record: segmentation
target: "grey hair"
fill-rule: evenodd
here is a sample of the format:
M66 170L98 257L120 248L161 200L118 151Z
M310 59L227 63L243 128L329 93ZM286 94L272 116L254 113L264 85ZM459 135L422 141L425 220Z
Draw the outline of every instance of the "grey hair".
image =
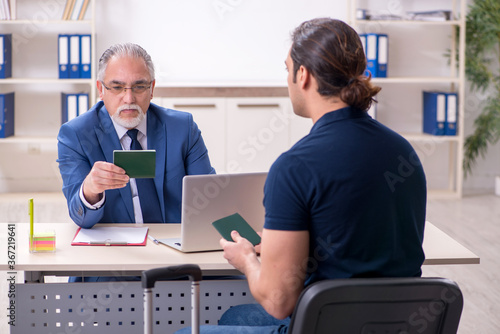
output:
M116 44L107 49L102 55L99 61L98 68L97 78L100 82L104 80L104 76L109 60L114 57L124 57L141 58L145 61L152 81L155 79L155 71L153 63L151 57L147 52L147 51L140 46L136 44L130 43L124 43L122 44Z

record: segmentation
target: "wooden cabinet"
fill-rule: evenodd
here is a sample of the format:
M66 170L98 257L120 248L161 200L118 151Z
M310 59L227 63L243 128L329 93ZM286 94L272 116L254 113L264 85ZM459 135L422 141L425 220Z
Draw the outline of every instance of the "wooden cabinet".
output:
M212 164L218 173L252 172L267 171L279 155L290 148L296 141L308 133L313 123L309 120L301 119L293 114L290 101L287 97L244 97L240 98L162 98L162 106L190 112L193 116L201 131L210 155Z

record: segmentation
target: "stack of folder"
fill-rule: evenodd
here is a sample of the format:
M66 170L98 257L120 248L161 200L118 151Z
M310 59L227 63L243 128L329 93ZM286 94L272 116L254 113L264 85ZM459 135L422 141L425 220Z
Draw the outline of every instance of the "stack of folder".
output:
M63 124L82 114L88 110L89 106L89 93L61 93L61 124Z
M59 79L91 78L91 38L90 34L75 34L71 35L67 34L60 34L58 37L58 49Z
M458 100L457 93L452 92L430 91L423 91L423 132L433 135L444 136L454 136L457 134Z
M83 20L84 17L88 7L90 0L67 0L66 3L62 19L65 20Z
M0 34L0 79L10 78L12 75L12 34Z
M5 138L14 135L14 92L9 93L0 94L0 138Z
M0 20L15 20L16 18L16 0L0 0Z
M360 34L360 38L364 49L367 60L367 64L366 75L369 76L371 74L372 77L384 78L387 77L388 61L388 34L381 34L369 33L367 34Z

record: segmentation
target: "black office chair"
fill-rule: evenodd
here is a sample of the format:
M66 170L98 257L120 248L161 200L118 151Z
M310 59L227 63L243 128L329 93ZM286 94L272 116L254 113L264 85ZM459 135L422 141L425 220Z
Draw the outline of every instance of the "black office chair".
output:
M301 294L292 317L288 334L295 334L346 333L353 334L437 334L453 334L457 332L463 306L463 296L457 284L450 280L442 278L371 278L367 279L345 279L320 281L309 286Z

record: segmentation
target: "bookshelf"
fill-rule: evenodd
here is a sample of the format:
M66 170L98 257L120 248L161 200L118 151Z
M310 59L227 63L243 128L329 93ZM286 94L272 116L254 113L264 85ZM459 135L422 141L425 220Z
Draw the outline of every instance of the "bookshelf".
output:
M429 196L441 198L458 198L462 196L463 166L465 83L465 24L466 0L450 0L446 2L451 15L450 20L432 21L410 20L403 14L407 11L419 10L424 11L443 9L434 7L444 3L427 0L402 2L398 8L391 9L384 1L384 7L375 7L382 5L368 0L348 0L349 23L360 33L379 32L389 34L389 53L388 74L386 78L373 78L373 82L382 87L378 102L377 119L397 131L410 141L417 151L425 169L427 160L439 160L445 170L440 177L443 181L440 187L435 188L429 187ZM422 103L422 91L432 89L458 92L458 127L456 136L434 136L422 132L421 128L423 108ZM360 18L357 9L365 9L375 14L402 14L400 19L376 20ZM420 62L409 64L404 64L404 48L410 49L424 56L431 55ZM402 105L393 104L394 95L408 94L408 100ZM391 119L399 119L400 123L409 124L401 128L391 126ZM444 35L447 42L439 45L430 41ZM423 45L416 46L412 44L414 40L424 41ZM404 117L400 115L402 109L409 109ZM431 36L427 41L419 36ZM419 150L419 147L434 148L426 150ZM415 67L417 71L412 71L409 67ZM412 34L421 38L412 38ZM427 174L428 179L434 176ZM426 62L434 63L428 66ZM458 37L455 30L459 30Z
M0 193L34 191L60 191L61 184L57 169L57 135L61 122L61 92L83 92L89 94L89 104L92 105L96 100L96 43L95 0L75 1L74 13L80 14L82 4L87 3L82 19L78 19L79 14L72 18L63 19L67 1L43 2L32 0L10 0L8 4L14 7L10 19L0 20L0 28L3 34L12 34L12 77L0 80L0 93L15 92L15 136L0 139L0 155L12 157L0 161ZM91 79L60 79L58 69L58 34L91 34Z

